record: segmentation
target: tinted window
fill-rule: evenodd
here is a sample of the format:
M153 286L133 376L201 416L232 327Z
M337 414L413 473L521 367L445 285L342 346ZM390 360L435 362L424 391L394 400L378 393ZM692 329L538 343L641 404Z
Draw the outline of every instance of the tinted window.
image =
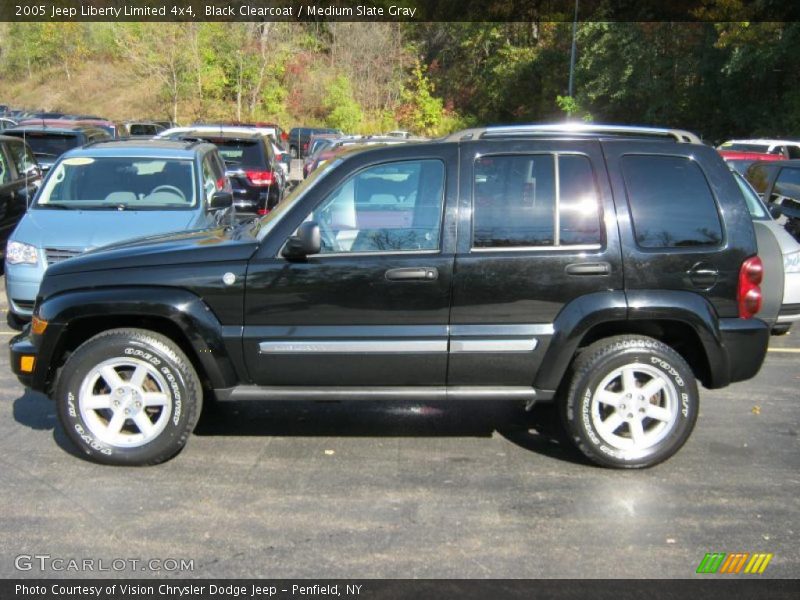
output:
M771 201L780 201L784 198L788 198L796 201L800 201L800 169L788 168L782 168L777 177L775 183L772 196Z
M17 173L21 178L27 169L37 164L29 148L22 142L9 142L7 145L11 158L15 165Z
M227 165L235 167L254 167L263 168L267 164L264 155L264 146L261 141L253 140L236 140L210 139L209 141L217 146L219 153Z
M800 158L800 147L796 146L789 145L788 147L787 145L788 155L790 159L796 159Z
M15 137L24 138L33 151L35 155L47 158L56 158L68 150L69 150L82 144L80 137L76 134L56 134L37 132L25 132L23 137L23 132L5 132L9 135L14 135Z
M734 172L733 174L736 181L745 198L748 209L752 218L756 220L771 220L767 212L758 196L750 185L740 173Z
M601 242L597 191L590 162L585 156L540 154L538 155L488 156L477 159L474 167L473 213L474 217L473 246L479 248L597 244ZM558 171L558 189L555 185Z
M722 242L722 232L716 204L702 170L693 160L683 157L634 155L622 158L623 171L636 241L643 248L653 248L707 246L716 246Z
M758 194L763 195L765 192L771 175L777 167L763 163L757 163L750 166L747 170L745 175L750 184L751 184Z
M371 167L346 180L317 207L308 218L319 224L322 238L322 253L434 250L439 248L444 182L444 166L439 160L425 160L389 163Z
M0 184L5 184L11 181L12 177L11 170L4 153L2 152L2 148L0 148Z

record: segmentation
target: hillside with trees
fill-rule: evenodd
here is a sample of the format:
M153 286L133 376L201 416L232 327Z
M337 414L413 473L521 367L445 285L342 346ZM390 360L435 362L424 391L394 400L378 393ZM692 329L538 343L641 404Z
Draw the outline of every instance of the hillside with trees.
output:
M696 130L711 140L737 135L800 136L800 73L791 60L800 40L800 23L579 23L574 97L567 97L572 23L268 23L5 23L0 26L0 67L3 103L30 108L102 114L111 118L155 117L187 122L198 120L276 120L285 127L300 124L337 127L350 132L376 132L400 127L431 136L473 124L541 121L570 116L604 122L670 125Z

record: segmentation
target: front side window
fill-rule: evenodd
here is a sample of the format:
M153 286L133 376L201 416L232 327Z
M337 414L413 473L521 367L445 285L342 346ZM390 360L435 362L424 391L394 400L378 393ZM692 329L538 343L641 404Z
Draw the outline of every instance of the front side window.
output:
M643 248L697 247L716 246L722 242L722 230L716 203L704 174L695 161L685 157L654 155L629 155L622 158L622 167L637 245Z
M552 247L601 244L599 200L594 175L589 159L585 156L564 154L532 154L528 155L495 155L481 157L475 160L473 190L473 248Z
M422 160L387 163L368 168L349 178L324 199L308 217L319 225L322 239L321 254L339 253L384 252L435 250L439 248L444 190L444 166L440 160Z
M15 165L18 174L21 178L30 167L36 165L35 159L29 149L23 142L12 143L7 145L11 158Z
M782 201L787 198L794 201L800 201L800 169L790 168L782 168L777 177L775 183L772 196L771 201Z
M192 160L131 157L70 157L59 162L47 179L36 205L40 208L58 207L91 210L172 210L187 209L196 205L196 199Z
M10 182L12 178L10 168L4 153L3 153L1 148L0 151L0 184L5 184Z

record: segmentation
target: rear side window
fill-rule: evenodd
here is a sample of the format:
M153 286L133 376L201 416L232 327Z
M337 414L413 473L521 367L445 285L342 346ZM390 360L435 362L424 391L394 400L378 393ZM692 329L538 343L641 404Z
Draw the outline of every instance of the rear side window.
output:
M509 155L480 157L475 161L473 191L473 248L544 247L583 245L597 245L601 243L600 215L598 196L593 170L587 157L580 155L535 154L531 155Z
M629 155L622 158L623 174L625 181L635 237L638 245L644 248L656 248L718 246L722 240L722 231L716 203L704 174L696 162L688 158L671 156Z

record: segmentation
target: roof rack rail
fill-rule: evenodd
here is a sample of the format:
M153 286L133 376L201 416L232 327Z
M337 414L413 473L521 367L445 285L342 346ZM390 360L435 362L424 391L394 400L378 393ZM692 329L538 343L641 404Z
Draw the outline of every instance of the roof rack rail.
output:
M502 137L536 135L567 134L598 134L657 137L670 137L681 143L703 144L696 134L685 130L668 128L662 128L622 125L597 124L576 122L564 122L564 123L497 126L466 130L453 135L450 139L466 139Z

